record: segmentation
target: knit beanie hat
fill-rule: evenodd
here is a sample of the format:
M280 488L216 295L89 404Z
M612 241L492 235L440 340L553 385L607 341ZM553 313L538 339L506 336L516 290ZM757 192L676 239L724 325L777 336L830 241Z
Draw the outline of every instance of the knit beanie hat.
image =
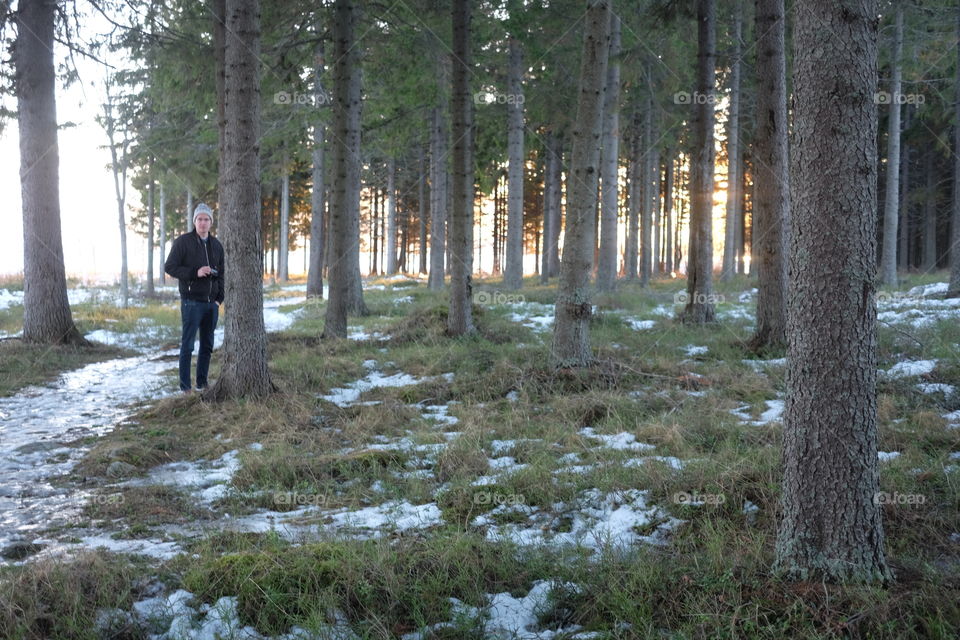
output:
M193 214L193 221L195 225L196 220L199 215L204 214L208 215L212 223L213 219L213 213L210 207L204 203L200 202L196 207Z

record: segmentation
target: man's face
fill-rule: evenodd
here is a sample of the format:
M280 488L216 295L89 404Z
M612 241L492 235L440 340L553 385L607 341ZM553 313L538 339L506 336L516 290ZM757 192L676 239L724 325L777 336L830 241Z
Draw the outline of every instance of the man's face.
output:
M195 227L198 233L202 235L208 233L211 227L212 221L209 215L202 213L196 217L195 222Z

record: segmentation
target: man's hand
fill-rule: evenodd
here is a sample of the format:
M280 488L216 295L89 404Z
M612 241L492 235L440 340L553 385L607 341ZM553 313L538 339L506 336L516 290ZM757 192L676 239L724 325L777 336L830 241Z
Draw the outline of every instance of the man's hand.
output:
M208 266L203 266L198 269L197 274L197 278L201 278L209 276L211 273L211 268Z

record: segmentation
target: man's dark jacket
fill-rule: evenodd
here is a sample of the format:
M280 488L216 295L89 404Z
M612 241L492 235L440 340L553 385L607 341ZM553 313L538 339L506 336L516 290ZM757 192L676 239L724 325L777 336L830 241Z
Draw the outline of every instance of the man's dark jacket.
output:
M165 272L179 280L179 291L181 298L206 302L214 301L221 304L224 297L223 279L224 275L224 250L222 244L210 234L206 246L195 230L178 237L173 244L164 266ZM209 266L217 270L218 276L197 277L197 272L202 266Z

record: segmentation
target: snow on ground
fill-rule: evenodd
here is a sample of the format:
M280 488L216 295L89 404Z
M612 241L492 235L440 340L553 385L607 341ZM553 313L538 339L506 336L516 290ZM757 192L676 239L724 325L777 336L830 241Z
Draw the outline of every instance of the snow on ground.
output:
M162 397L166 393L162 373L171 367L170 362L139 356L91 364L62 375L58 382L52 386L27 387L14 396L0 399L0 549L8 542L22 539L36 530L65 523L78 514L89 494L52 486L49 478L68 473L89 448L75 444L79 439L103 435L132 414L130 404L142 399Z
M365 377L351 383L345 387L332 389L329 394L318 397L341 407L348 407L357 404L359 397L366 392L378 388L404 387L432 381L443 378L449 382L454 378L452 373L432 377L420 378L401 372L387 376L379 371L373 370Z
M946 396L953 395L956 391L956 387L952 385L940 383L918 383L916 388L924 394L929 394L942 393Z
M748 366L757 373L765 373L766 367L779 367L786 366L787 362L787 358L780 358L776 359L765 360L747 359L740 360L742 363Z
M647 492L634 489L604 494L598 489L588 489L569 503L555 503L549 511L531 508L526 523L519 524L489 525L485 537L492 541L509 541L521 546L582 547L598 552L607 548L622 550L639 543L664 544L667 534L683 521L669 516L657 506L649 506L646 502ZM640 529L651 529L651 534L639 534ZM482 526L486 521L474 522Z
M597 434L593 428L589 427L585 427L578 432L583 437L599 440L606 448L617 450L642 451L650 450L655 448L653 445L637 442L635 435L625 432L611 435Z
M933 371L936 366L936 360L921 360L917 361L905 360L897 363L884 373L885 377L892 380L924 375L928 374Z
M940 320L960 318L960 298L942 298L949 286L947 282L938 282L915 287L906 292L879 292L877 296L878 318L879 322L894 324L907 324L915 328L923 328L931 325Z
M624 318L624 321L633 329L637 331L652 329L656 327L657 322L653 320L642 320L634 318Z
M758 419L754 420L750 414L751 405L745 405L729 411L742 420L742 422L756 426L766 425L770 423L782 420L782 416L784 409L784 401L781 399L765 400L767 408Z
M0 310L5 310L11 306L23 304L23 291L12 291L5 289L0 289Z
M708 353L709 349L707 346L688 345L684 347L679 347L679 349L685 352L687 356L691 357L701 355Z
M890 452L878 451L878 457L879 461L884 462L893 460L899 457L902 454L899 452Z

